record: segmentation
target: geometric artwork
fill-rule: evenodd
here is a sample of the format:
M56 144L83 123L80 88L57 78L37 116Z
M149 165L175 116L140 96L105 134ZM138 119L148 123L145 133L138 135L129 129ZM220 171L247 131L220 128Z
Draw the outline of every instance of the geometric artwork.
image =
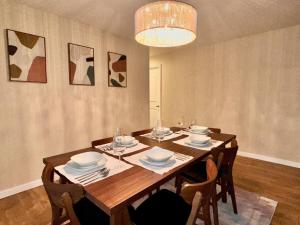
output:
M112 52L108 52L108 86L113 87L123 87L123 88L127 87L127 59L126 55L124 55Z
M86 85L91 86L95 85L94 68L94 49L92 48L87 47L70 43L68 44L69 62L69 80L70 84L75 85Z
M9 70L9 80L12 81L30 82L47 83L46 64L45 37L42 37L17 31L6 29L7 41L8 58Z

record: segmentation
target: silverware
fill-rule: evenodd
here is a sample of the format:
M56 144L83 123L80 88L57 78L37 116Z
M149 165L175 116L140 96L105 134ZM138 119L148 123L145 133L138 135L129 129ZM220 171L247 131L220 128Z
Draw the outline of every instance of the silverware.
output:
M186 159L176 156L175 158L178 160L183 161L187 160Z
M100 175L106 173L108 169L106 167L104 170L100 171L98 171L88 176L82 178L76 179L80 182L84 182L95 177L100 174Z
M100 146L100 150L104 151L108 151L112 150L112 148L111 144L106 144L108 145L105 145L101 147Z
M100 178L104 178L104 177L108 176L108 175L110 171L110 169L107 169L106 172L101 174L95 178L91 180L89 180L81 184L85 185L89 184L96 180Z
M187 159L191 158L187 155L186 155L179 153L175 153L175 156L178 158Z
M89 176L100 171L102 171L106 169L106 167L102 168L98 170L93 171L79 176L77 177L75 177L75 179L79 179L83 178L87 176Z

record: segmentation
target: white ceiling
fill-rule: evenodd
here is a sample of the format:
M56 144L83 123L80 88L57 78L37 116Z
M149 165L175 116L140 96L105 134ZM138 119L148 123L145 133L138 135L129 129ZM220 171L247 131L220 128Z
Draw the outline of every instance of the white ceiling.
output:
M300 24L300 0L181 0L195 6L198 12L198 32L196 44L203 45L222 41L284 27ZM150 0L15 0L18 2L40 9L95 26L103 30L125 37L134 38L134 13L139 7L148 2L154 2ZM159 54L166 50L151 49L151 55Z

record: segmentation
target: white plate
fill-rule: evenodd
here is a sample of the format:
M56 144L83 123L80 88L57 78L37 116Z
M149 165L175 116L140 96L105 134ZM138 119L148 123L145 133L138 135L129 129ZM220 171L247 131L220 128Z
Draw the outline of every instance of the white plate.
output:
M173 132L173 131L170 130L166 133L164 133L164 137L168 136L174 133ZM155 137L154 133L152 132L151 131L151 136L154 137Z
M105 167L107 160L107 159L103 157L98 163L92 166L86 167L81 167L76 163L75 163L71 160L65 165L64 170L68 173L75 175L80 175L97 170Z
M189 132L194 134L205 135L209 133L209 130L203 131L205 132L201 131L198 131L190 129L189 128Z
M116 138L116 142L119 144L124 145L130 145L134 142L135 138L131 136L119 136Z
M101 153L90 151L91 152L86 152L72 156L71 159L74 162L81 166L90 166L97 163L99 160L103 158L103 155Z
M192 134L194 135L190 135L189 138L192 143L200 144L204 144L210 141L211 139L212 138L205 135L198 135Z
M147 152L145 155L152 161L159 162L166 161L170 159L174 154L174 152L164 149L163 149L159 147L154 147L148 151Z
M161 127L157 128L158 133L159 132L163 132L165 134L169 133L171 131L169 127Z
M193 125L192 127L191 125L191 130L195 131L196 132L202 132L202 133L207 131L208 129L208 127L203 126Z
M148 160L150 159L146 157L148 156L144 156L140 158L140 161L145 164L152 166L159 167L164 167L169 166L175 163L176 163L176 161L174 157L170 158L169 159L165 161L161 161L157 162L158 161L154 161Z
M189 139L185 141L185 144L196 147L207 147L211 145L211 141L209 141L205 143L200 143L202 144L198 143L195 143L191 142Z
M126 145L119 143L117 143L117 145L129 148L132 147L136 146L139 142L138 140L134 140L131 144Z

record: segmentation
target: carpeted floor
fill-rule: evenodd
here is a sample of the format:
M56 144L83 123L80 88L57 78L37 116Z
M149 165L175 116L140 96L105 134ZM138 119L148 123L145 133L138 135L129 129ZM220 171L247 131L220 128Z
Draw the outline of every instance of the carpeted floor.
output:
M236 187L236 197L238 209L238 214L236 215L233 211L230 196L226 204L221 201L218 202L219 224L222 225L268 225L270 224L276 208L277 202L271 199L269 199L251 192ZM175 192L174 181L171 181L162 186L161 189L167 189ZM148 197L147 196L137 201L133 204L136 208L144 199ZM199 220L198 219L197 224L201 225L205 223ZM211 217L213 221L213 216L211 216Z

